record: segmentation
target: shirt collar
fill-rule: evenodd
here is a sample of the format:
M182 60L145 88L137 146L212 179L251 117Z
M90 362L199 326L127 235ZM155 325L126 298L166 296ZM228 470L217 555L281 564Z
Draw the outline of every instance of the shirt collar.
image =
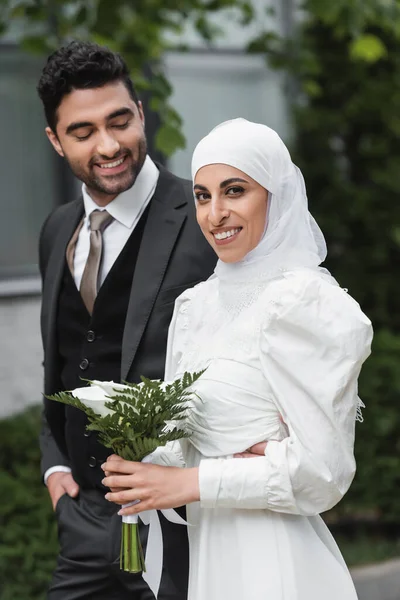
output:
M117 196L105 207L99 207L90 196L84 183L82 186L82 191L86 221L88 224L88 216L95 210L102 210L106 209L113 218L128 228L132 227L138 215L153 193L157 184L159 175L159 171L157 167L148 155L132 187Z

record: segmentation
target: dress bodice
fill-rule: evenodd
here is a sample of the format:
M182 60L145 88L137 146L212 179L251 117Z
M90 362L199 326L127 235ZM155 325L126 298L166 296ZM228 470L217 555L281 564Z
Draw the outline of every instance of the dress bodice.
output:
M218 278L213 278L185 292L177 301L169 333L166 370L166 378L170 380L186 372L206 370L192 388L197 394L188 413L188 425L192 432L190 442L207 460L201 469L214 472L206 480L219 479L224 466L211 460L241 452L257 442L268 441L264 461L259 466L269 483L269 506L280 505L280 510L289 511L319 512L336 503L348 487L354 475L355 465L353 449L356 418L360 403L357 393L357 381L361 366L369 353L372 334L371 323L347 292L317 272L304 269L285 273L271 282L258 281L252 285L224 288ZM233 467L239 482L248 468L234 461Z
M205 457L216 457L229 455L245 450L255 443L272 439L279 440L286 436L285 428L280 418L279 412L273 400L271 391L261 369L239 361L220 357L222 358L212 358L205 372L193 387L198 397L194 398L188 418L188 427L192 431L191 442Z

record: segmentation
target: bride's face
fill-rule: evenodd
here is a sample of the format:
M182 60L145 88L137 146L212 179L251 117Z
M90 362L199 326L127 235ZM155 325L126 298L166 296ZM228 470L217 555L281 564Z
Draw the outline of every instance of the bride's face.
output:
M232 263L240 261L252 250L257 246L264 232L266 220L268 191L259 184L240 170L224 164L213 164L200 168L195 177L194 188L196 203L197 221L204 235L219 257L223 262Z

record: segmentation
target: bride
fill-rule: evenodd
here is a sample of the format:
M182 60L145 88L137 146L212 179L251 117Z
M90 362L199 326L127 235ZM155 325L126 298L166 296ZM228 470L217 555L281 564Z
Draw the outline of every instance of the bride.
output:
M355 421L360 415L361 402L357 394L357 380L362 364L369 354L372 335L371 324L358 305L320 265L327 255L324 237L308 210L304 180L280 137L267 126L237 118L222 124L200 141L193 154L192 171L198 224L219 258L214 276L182 294L177 300L169 334L166 379L171 380L188 371L207 369L194 386L199 398L195 400L187 421L194 434L180 445L186 468L127 462L112 456L104 466L107 475L103 483L114 490L106 497L120 504L140 499L140 504L122 510L123 515L154 508L170 508L186 504L191 557L188 600L356 600L354 585L336 543L319 515L339 502L351 484L356 469L353 452Z

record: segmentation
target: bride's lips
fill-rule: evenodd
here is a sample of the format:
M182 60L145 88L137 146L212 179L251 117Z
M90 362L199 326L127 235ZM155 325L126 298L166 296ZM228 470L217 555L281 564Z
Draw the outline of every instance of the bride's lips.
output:
M219 246L229 244L236 240L243 228L241 227L233 227L229 228L225 227L226 228L211 231L215 244ZM234 233L228 237L222 239L218 239L216 236L226 232Z

